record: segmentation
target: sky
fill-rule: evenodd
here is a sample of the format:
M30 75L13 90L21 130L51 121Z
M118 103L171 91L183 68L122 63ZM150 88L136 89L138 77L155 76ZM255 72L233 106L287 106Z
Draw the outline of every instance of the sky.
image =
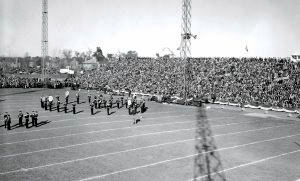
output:
M97 46L101 47L105 55L109 53L126 52L130 50L136 50L140 56L146 56L155 57L155 53L161 53L163 49L169 48L178 56L181 36L181 10L182 0L48 0L48 22L49 56L59 56L62 49L71 49L75 51L86 51L90 49L95 50ZM247 56L278 57L287 57L294 53L300 53L300 0L192 0L191 20L192 24L192 33L197 35L197 39L192 40L192 57L209 56L232 56L236 57ZM42 0L0 0L0 56L24 56L27 51L30 56L40 56L41 49ZM247 45L248 51L244 50Z

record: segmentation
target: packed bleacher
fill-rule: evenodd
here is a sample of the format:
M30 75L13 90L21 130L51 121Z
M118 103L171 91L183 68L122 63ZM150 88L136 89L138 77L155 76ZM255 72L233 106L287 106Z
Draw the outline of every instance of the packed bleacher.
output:
M192 58L187 62L186 77L188 81L187 90L188 98L197 97L210 97L214 95L217 101L243 104L260 105L268 107L278 107L290 109L300 108L300 81L299 77L300 71L300 64L296 63L284 58ZM141 92L139 93L162 95L167 100L172 101L176 98L184 97L184 74L183 63L179 58L167 59L140 58L136 59L129 59L112 61L106 64L102 64L97 70L87 72L80 77L79 81L82 87L92 87L96 88L106 86L114 90L123 90L128 89L134 92Z
M203 98L211 98L215 97L217 102L227 102L241 104L248 104L267 107L276 107L290 109L296 109L300 107L300 64L285 58L191 58L186 63L186 92L188 98L198 97ZM61 83L56 81L50 84L50 88L71 87L91 88L100 89L107 88L111 90L116 90L123 91L128 90L145 94L154 95L161 95L166 102L177 102L185 96L184 77L184 62L177 58L164 59L160 58L156 59L152 58L142 58L132 59L128 58L126 59L118 59L107 62L109 63L99 65L98 69L88 71L81 75L71 78L66 79ZM0 78L0 87L38 87L42 84L38 78L24 78L16 76L2 76Z
M63 88L64 86L64 82L59 81L55 80L48 80L44 82L40 79L42 78L26 77L19 76L13 75L9 76L5 75L1 75L0 78L0 88L45 88L43 87L52 88Z

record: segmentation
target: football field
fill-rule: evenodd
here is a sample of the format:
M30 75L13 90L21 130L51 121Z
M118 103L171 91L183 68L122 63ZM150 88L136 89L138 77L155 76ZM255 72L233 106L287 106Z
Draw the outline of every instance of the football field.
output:
M198 107L146 102L147 110L144 114L139 113L135 116L128 114L128 110L124 107L120 109L113 107L112 114L108 116L105 109L95 109L96 115L90 115L90 108L87 101L87 90L81 90L80 104L76 105L76 114L72 114L71 105L68 106L68 113L45 110L40 107L40 96L45 95L60 95L61 103L64 103L64 89L0 89L0 111L1 115L0 140L0 180L6 181L13 180L85 180L128 181L188 181L193 179L194 175L195 143L195 136ZM225 175L227 181L295 181L300 179L300 122L295 115L288 117L286 113L266 112L259 110L247 109L243 111L235 107L216 105L206 105L206 113L220 160L222 164L222 170L217 170ZM17 117L19 110L30 113L34 110L38 111L38 126L29 128L19 127ZM12 130L8 131L3 127L3 112L8 112L12 118ZM141 116L144 116L139 124L133 124L133 118ZM75 91L70 91L70 103L75 101ZM204 175L197 180L207 177Z

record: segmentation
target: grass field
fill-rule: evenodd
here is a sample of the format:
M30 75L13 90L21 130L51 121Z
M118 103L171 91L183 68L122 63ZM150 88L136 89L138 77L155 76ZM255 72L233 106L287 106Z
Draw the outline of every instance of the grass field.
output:
M104 109L98 110L96 115L91 116L89 107L86 102L77 105L77 114L41 110L40 105L40 95L60 95L62 99L65 90L33 89L0 89L0 113L9 112L13 120L13 129L7 132L2 125L0 129L0 180L83 180L158 181L162 180L173 181L187 181L193 178L195 150L195 128L197 108L177 105L172 105L147 102L146 105L149 109L143 115L142 121L133 126L133 116L128 115L128 110L124 108L118 109L114 107L112 115L107 116ZM300 122L294 116L288 118L286 113L270 112L266 114L260 110L247 109L243 111L234 107L224 107L217 105L209 105L206 111L223 167L223 171L228 181L278 181L295 181L300 179ZM17 114L19 110L28 111L37 110L39 114L39 126L27 129L17 125ZM81 101L87 101L86 91L81 92ZM71 102L75 100L75 91L70 91Z

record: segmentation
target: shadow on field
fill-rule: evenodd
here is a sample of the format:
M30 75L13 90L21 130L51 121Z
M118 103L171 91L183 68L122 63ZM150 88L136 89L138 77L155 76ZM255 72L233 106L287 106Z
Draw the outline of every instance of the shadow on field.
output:
M94 115L95 115L101 112L100 110L99 110L95 112Z
M82 110L75 113L78 114L82 112L84 112L84 110Z
M37 92L43 91L45 89L40 89L42 90L30 90L22 92L11 93L7 94L0 94L0 97L3 96L15 95L19 94L23 94Z
M110 112L109 115L111 115L115 113L117 111L112 111L114 112Z
M17 123L11 126L11 130L16 129L20 127L24 127L22 126Z
M52 121L47 120L46 121L42 121L38 123L36 127L38 127L42 126L51 122Z
M217 146L214 140L213 135L208 118L207 119L205 104L204 106L201 102L197 111L196 127L195 138L195 151L197 155L194 158L194 180L202 180L211 181L215 180L226 181L225 175L223 171L223 168L220 156L217 150Z

